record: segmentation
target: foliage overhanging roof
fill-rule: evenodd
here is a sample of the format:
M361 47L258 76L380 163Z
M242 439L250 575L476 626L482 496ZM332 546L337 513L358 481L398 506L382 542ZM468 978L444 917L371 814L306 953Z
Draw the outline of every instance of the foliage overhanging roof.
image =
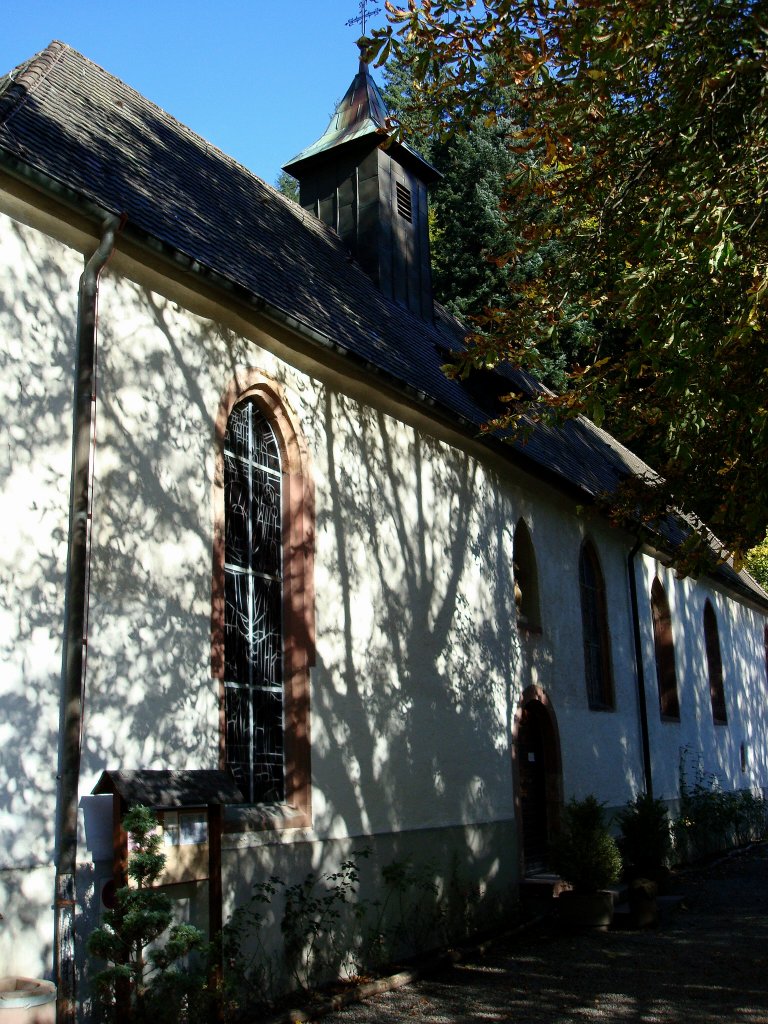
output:
M428 405L434 415L473 434L499 409L498 396L516 388L528 393L538 386L530 377L512 369L466 381L450 380L440 368L463 343L464 327L437 304L433 323L426 322L395 302L387 299L356 263L336 233L144 97L64 43L55 42L0 80L0 167L83 204L126 217L126 233L176 253L263 307L287 318L339 349L379 380ZM652 474L650 468L612 437L582 417L556 427L536 425L525 441L486 440L523 468L587 502L612 492L626 476ZM724 584L765 605L768 599L749 576L724 564L716 572Z

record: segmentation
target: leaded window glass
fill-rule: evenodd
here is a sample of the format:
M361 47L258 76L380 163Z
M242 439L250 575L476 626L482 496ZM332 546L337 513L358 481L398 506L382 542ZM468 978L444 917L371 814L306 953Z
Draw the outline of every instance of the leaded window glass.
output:
M282 512L280 452L274 432L256 403L250 398L236 406L229 416L224 443L225 527L225 702L227 763L244 795L252 802L284 800L284 720L282 593Z

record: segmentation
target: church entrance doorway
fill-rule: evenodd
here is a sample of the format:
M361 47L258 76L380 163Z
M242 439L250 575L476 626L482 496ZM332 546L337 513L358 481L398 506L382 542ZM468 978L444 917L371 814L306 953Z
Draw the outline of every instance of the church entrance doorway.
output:
M531 688L534 692L526 691L518 718L516 742L519 821L521 826L523 867L525 876L548 870L548 845L558 821L562 797L562 783L558 734L555 719L548 700L537 688Z

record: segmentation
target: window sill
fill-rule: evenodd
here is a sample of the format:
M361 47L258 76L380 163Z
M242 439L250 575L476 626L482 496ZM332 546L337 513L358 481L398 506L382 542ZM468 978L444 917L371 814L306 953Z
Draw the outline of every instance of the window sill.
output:
M225 808L223 830L225 834L237 834L241 833L279 831L310 828L312 824L311 815L308 811L285 803L273 804L231 805Z
M524 618L517 618L517 627L519 632L524 635L530 637L535 637L543 635L543 631L541 626L530 623Z

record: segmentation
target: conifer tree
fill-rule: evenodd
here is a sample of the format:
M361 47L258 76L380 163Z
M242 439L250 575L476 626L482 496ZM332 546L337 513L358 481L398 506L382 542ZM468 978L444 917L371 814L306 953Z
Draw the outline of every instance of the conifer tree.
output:
M180 1005L188 1002L189 979L172 969L194 949L202 948L204 938L199 930L187 924L172 925L172 901L168 894L154 886L165 864L156 817L146 807L135 806L126 813L123 824L132 842L128 865L128 875L134 884L121 887L115 893L115 908L105 911L102 925L90 935L87 948L92 957L107 961L107 966L92 977L104 1020L140 1024L183 1020ZM147 950L169 929L165 942Z

